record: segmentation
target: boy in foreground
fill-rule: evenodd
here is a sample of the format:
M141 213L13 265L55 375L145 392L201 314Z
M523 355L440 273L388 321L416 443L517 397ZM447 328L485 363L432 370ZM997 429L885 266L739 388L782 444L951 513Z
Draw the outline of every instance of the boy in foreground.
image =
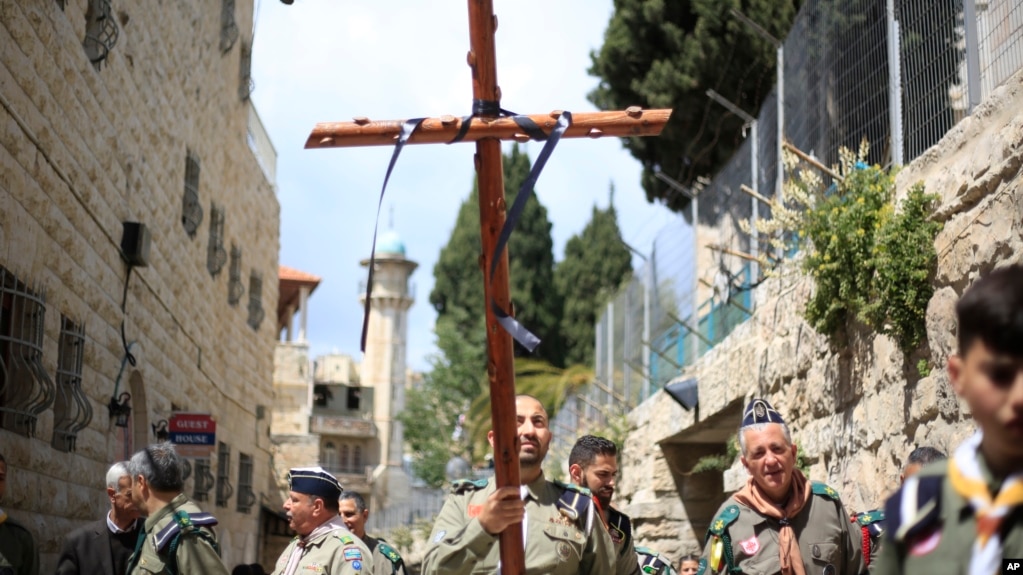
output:
M979 431L957 448L948 460L932 463L907 480L886 504L887 529L874 575L904 573L992 575L1000 572L1002 558L1023 558L1023 265L1012 265L993 271L970 287L956 306L958 321L958 353L949 358L948 371L954 391L968 404Z

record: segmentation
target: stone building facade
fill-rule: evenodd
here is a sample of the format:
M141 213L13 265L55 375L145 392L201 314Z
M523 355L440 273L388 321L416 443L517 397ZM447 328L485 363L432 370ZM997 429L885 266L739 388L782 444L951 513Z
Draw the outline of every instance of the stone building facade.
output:
M104 491L107 466L152 442L176 412L208 413L217 423L212 455L192 459L185 492L218 517L225 564L256 561L260 544L261 496L270 490L269 411L276 325L263 317L276 308L280 212L273 181L274 152L248 97L253 0L111 3L107 0L53 0L28 2L0 1L0 363L0 448L8 462L8 486L3 508L32 531L41 552L41 572L52 572L64 534L102 516L109 507ZM126 221L145 225L141 240L123 241L138 229L122 225Z
M801 318L802 308L813 290L812 282L793 271L767 281L756 289L754 316L682 374L697 381L698 403L691 411L660 391L629 414L630 429L623 451L623 479L619 487L619 502L634 519L637 541L675 557L700 548L713 513L725 496L743 485L746 473L738 462L726 471L691 472L696 462L704 455L725 453L725 444L736 432L744 405L754 396L767 397L785 416L809 466L809 476L837 487L849 509L864 510L877 507L897 484L900 469L913 447L926 444L949 452L974 429L966 405L953 394L944 368L949 355L955 351L955 302L975 278L994 267L1023 260L1023 115L1023 74L1015 75L931 149L897 174L900 198L917 182L924 182L927 191L941 196L936 218L945 223L936 240L938 260L934 294L927 309L928 346L922 355L906 360L892 339L850 327L848 346L835 350ZM917 359L924 359L930 368L925 377L917 370Z

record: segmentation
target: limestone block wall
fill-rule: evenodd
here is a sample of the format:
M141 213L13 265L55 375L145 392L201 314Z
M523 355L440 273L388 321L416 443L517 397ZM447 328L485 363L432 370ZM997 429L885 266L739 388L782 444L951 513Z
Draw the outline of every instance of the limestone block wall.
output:
M217 439L230 447L229 480L235 489L226 506L215 505L215 492L203 506L219 517L225 563L257 560L260 497L271 485L268 427L277 294L280 203L246 141L250 102L239 97L243 43L250 41L253 0L237 0L233 15L240 37L226 47L221 44L223 3L204 0L114 2L111 18L119 28L118 40L97 71L83 51L89 0L22 2L1 0L0 15L0 266L46 298L40 366L52 381L56 370L62 314L85 328L81 387L94 415L69 454L51 447L54 424L53 408L43 411L31 436L0 428L0 449L8 459L8 486L3 508L32 531L42 554L41 572L52 572L63 536L78 525L102 517L108 506L103 490L106 467L155 439L150 426L179 410L211 414L217 421ZM241 248L240 275L245 294L236 305L229 304L229 262L216 274L207 269L212 203L224 208L223 246ZM129 271L119 252L123 221L144 222L152 235L148 266ZM181 225L186 156L190 151L200 162L198 201L205 217L192 236ZM252 456L256 502L247 512L237 510L240 452ZM114 427L106 411L116 385L131 394L132 420L129 428ZM121 324L137 362L119 375L125 354L121 338ZM268 318L254 327L249 324L250 294ZM0 395L0 405L11 402L10 388ZM125 312L120 307L127 280ZM262 278L261 291L249 278ZM215 474L218 462L215 453L210 464Z
M894 341L852 325L847 331L848 344L836 349L802 320L800 313L813 289L812 282L791 269L757 288L755 315L684 374L698 380L699 405L689 412L661 391L630 414L630 430L623 452L623 474L618 501L636 520L637 541L674 556L701 548L707 524L719 501L744 483L744 471L691 473L693 465L705 453L724 453L725 442L735 433L743 406L752 396L765 396L786 416L807 459L812 479L827 482L839 490L848 508L859 510L875 508L898 483L898 473L910 451L918 445L930 445L949 452L974 429L967 407L953 394L944 367L955 346L954 303L975 278L994 267L1023 260L1023 191L1019 172L1023 159L1023 75L1017 74L934 147L900 172L896 181L902 196L917 181L942 198L936 217L946 224L935 243L939 258L935 280L936 291L927 309L928 346L918 355L905 360ZM922 358L930 365L930 373L922 378L915 363Z

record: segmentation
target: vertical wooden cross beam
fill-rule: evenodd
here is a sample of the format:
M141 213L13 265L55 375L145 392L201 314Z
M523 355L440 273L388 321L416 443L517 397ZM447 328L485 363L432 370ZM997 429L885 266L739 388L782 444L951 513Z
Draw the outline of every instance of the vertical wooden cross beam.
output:
M484 287L489 380L495 464L495 483L499 487L520 485L515 397L513 339L499 323L493 305L511 313L507 252L494 253L506 218L501 145L502 140L528 141L530 137L512 118L495 115L501 97L497 81L494 31L498 28L492 0L468 0L470 32L468 63L472 70L474 101L493 103L471 118L462 119L452 116L424 119L407 140L408 144L449 143L455 140L476 142L475 162L478 180ZM572 124L561 137L643 136L659 135L672 113L669 109L646 110L633 106L624 111L583 113L574 115ZM320 123L315 127L306 142L306 149L341 147L394 145L406 120L376 121L357 116L353 122ZM501 572L506 575L522 575L525 571L522 532L519 525L511 525L500 534ZM527 117L547 133L555 126L559 112L532 114ZM492 258L498 258L491 274ZM470 122L463 131L463 122Z
M487 138L476 141L475 167L477 172L482 248L481 266L484 280L484 301L487 336L488 377L491 399L491 417L494 440L495 482L497 487L520 485L520 475L517 445L517 421L515 395L513 341L511 335L499 326L491 301L502 309L511 312L507 249L498 254L494 253L506 214L501 146L500 140ZM470 51L466 58L472 71L473 95L475 101L499 102L500 98L496 69L495 36L498 21L492 7L492 0L468 0L470 35ZM502 574L525 574L523 535L520 525L508 526L500 535L500 551ZM492 258L499 258L491 274ZM496 116L485 116L480 118L484 123Z

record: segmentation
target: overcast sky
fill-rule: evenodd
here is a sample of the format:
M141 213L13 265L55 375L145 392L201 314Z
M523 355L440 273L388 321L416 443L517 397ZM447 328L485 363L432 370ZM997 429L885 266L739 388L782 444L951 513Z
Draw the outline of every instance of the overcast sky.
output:
M280 263L324 278L310 299L308 339L314 356L339 350L360 360L359 343L362 313L357 296L366 271L358 262L370 255L377 200L392 148L303 150L304 141L317 121L350 121L353 116L395 120L421 116L464 115L471 109L472 87L466 56L469 46L466 0L297 0L289 7L276 0L258 0L253 55L254 102L277 151L277 192L281 207ZM590 51L599 47L613 6L611 0L494 0L500 26L496 35L498 76L504 108L520 113L542 113L557 109L589 111L596 109L585 97L598 81L587 74ZM433 266L453 227L459 207L472 188L472 143L409 146L404 149L389 183L380 223L381 234L387 230L393 206L394 227L406 244L407 256L421 265L412 278L417 299L409 315L408 364L415 369L428 370L428 356L435 351L433 328L436 315L429 303ZM585 227L593 206L607 207L609 183L615 184L615 203L625 240L646 254L657 231L674 217L663 206L648 204L639 183L640 166L616 140L565 139L559 144L535 187L552 223L555 259L561 261L566 241ZM537 142L526 146L532 160L541 148Z

